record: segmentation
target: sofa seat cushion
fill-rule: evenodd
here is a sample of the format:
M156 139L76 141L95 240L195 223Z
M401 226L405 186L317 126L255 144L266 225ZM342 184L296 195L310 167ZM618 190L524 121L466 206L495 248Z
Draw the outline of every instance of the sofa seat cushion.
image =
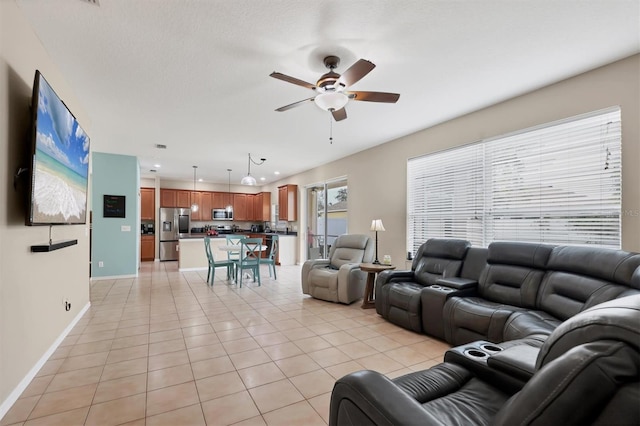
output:
M413 331L422 332L421 317L421 300L420 296L423 286L414 282L395 282L385 286L384 291L385 295L387 312L385 318L393 323Z
M511 315L505 324L504 335L504 340L514 340L528 337L533 335L542 336L549 336L562 321L543 311L526 311L524 312L516 312Z
M456 424L483 425L489 425L496 414L509 398L507 394L478 379L466 369L458 365L449 363L443 363L428 369L396 378L392 381L405 392L415 399L435 418L443 424L451 425Z
M514 306L493 302L477 297L452 297L444 305L443 313L445 340L453 345L460 345L479 340L486 340L496 343L506 340L503 333L504 327L509 317L515 312L525 311L525 309Z
M312 269L309 273L308 278L310 293L312 297L324 300L338 302L338 270L327 267L325 268L318 268Z

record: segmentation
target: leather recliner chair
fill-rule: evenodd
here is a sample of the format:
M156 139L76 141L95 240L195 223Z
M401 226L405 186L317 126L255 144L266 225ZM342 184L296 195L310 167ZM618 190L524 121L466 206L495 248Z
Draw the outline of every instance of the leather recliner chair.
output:
M329 254L329 259L308 260L303 264L301 276L303 294L308 294L315 298L333 302L338 302L348 304L363 297L366 278L366 273L360 270L359 263L369 263L373 261L374 248L372 239L366 235L352 234L346 234L338 237L331 248Z
M538 353L534 374L524 387L513 395L498 383L478 379L472 371L453 363L442 363L428 370L413 373L390 380L377 372L366 370L349 374L336 382L331 397L329 425L415 425L471 424L476 425L579 425L640 424L640 411L637 404L640 397L640 294L617 299L597 305L574 316L557 327L545 342Z

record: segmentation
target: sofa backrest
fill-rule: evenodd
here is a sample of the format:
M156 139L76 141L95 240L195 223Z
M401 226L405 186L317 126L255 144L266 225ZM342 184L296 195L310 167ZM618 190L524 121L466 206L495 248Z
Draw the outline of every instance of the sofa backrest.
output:
M547 264L547 271L541 285L537 298L536 307L560 319L565 320L588 308L603 302L628 295L640 293L640 254L617 250L601 248L562 246L558 246L553 249Z
M445 277L455 277L459 276L466 253L471 244L467 240L436 238L432 238L423 243L418 250L412 264L412 269L414 272L414 280L424 286L435 284L438 279Z
M479 281L482 272L487 265L488 249L479 247L469 247L464 259L460 276L463 278Z
M329 257L331 266L338 269L343 265L349 263L367 263L372 261L374 249L372 239L366 235L354 234L346 234L338 236L330 250Z
M532 243L504 242L494 242L489 245L487 263L480 277L478 291L480 296L490 301L526 308L534 308L539 287L545 272L545 266L554 246Z

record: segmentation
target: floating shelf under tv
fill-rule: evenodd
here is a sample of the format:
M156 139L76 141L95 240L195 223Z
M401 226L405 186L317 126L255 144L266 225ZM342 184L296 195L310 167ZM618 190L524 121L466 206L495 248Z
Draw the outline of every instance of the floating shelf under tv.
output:
M43 245L31 245L31 252L48 252L56 250L75 245L76 245L79 240L76 239L72 240L66 240L57 242L53 242L49 244Z

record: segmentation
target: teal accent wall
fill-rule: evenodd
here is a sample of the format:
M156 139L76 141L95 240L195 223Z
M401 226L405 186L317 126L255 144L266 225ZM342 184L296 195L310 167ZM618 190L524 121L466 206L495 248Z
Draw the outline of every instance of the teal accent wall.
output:
M137 157L96 152L92 152L92 218L91 267L92 277L131 276L137 274L138 266L139 220L139 169ZM125 196L125 218L117 218L103 217L103 198L104 194ZM129 227L127 231L123 231L122 226ZM99 267L99 262L103 262L103 267Z

